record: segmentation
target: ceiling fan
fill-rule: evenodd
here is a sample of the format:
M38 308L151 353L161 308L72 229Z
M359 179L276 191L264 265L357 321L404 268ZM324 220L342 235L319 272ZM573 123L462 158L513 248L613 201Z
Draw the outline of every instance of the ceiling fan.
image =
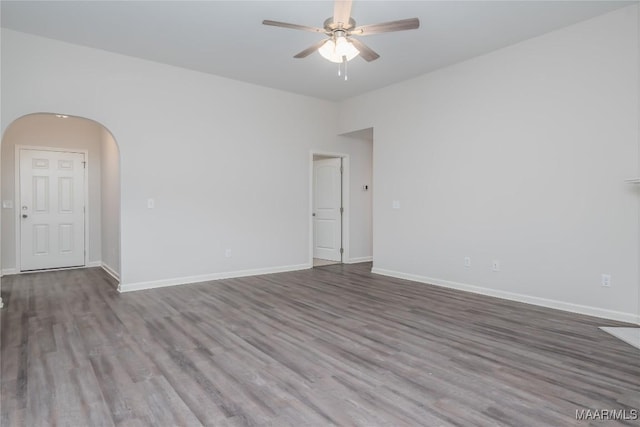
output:
M293 58L305 58L316 50L325 58L332 62L344 64L359 55L368 62L378 59L380 55L359 40L354 36L363 36L397 31L401 31L419 28L419 18L406 19L370 25L358 26L351 16L352 0L335 0L333 16L324 21L323 28L313 27L269 20L264 20L262 24L273 26L325 34L327 38L296 54Z

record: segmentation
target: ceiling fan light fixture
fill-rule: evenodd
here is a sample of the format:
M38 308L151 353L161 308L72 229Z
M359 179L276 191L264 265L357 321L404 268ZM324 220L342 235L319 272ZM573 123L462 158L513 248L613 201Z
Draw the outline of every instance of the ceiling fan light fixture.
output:
M347 61L349 61L359 55L359 51L345 36L340 36L333 39L329 40L321 46L318 50L321 56L330 61L336 63L342 63L345 56Z

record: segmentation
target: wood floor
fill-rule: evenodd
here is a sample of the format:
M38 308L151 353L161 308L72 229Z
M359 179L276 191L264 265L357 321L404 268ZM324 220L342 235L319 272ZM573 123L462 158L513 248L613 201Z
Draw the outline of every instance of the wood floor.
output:
M576 409L640 409L640 351L597 328L622 324L370 274L370 264L328 266L305 271L219 281L123 294L118 294L112 281L100 268L10 276L2 279L2 296L6 305L1 314L1 426L240 426L244 425L303 426L442 426L553 426L590 425L576 419ZM637 419L618 422L593 421L593 425L639 425Z

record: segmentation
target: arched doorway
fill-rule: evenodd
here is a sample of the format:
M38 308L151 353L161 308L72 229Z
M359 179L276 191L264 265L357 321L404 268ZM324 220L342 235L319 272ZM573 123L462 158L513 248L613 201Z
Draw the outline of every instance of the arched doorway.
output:
M20 117L9 125L4 133L0 147L0 197L2 204L0 211L0 234L2 238L0 249L0 264L2 276L34 270L70 267L102 267L118 281L120 268L120 169L119 150L116 142L109 130L99 123L89 119L59 114L37 113ZM75 224L67 224L66 229L77 230L67 236L60 227L54 232L45 225L34 226L29 222L34 206L20 201L27 200L27 193L38 193L43 207L47 204L45 196L50 198L59 211L65 193L70 187L75 189L69 198L84 211ZM46 176L40 174L32 180L28 168L41 168L68 165L72 170L74 160L86 170L79 174L62 179L70 184L59 184L60 189L48 182ZM60 263L55 257L44 263L46 256L34 257L35 262L26 262L32 252L47 255L46 250L61 250L65 245L82 255L68 265L70 261ZM84 192L76 191L81 184ZM43 246L37 248L29 245Z

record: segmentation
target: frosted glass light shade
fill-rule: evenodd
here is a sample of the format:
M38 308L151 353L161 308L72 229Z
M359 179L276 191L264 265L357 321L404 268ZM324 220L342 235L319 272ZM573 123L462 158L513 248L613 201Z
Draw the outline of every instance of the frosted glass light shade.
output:
M360 53L356 47L344 37L337 37L335 42L332 40L327 41L318 51L324 58L332 62L337 63L343 62L343 55L349 61L354 58Z

